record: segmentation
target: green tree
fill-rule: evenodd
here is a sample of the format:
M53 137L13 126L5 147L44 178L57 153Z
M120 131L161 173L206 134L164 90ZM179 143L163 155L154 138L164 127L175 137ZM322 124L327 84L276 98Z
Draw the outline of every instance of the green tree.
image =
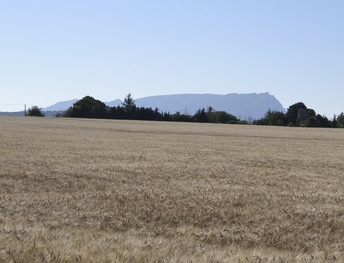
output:
M316 115L311 114L301 123L300 124L301 126L306 127L317 127L317 124Z
M227 123L234 124L239 122L240 120L235 116L224 111L212 111L212 112L208 114L208 116L209 122L216 123Z
M85 96L84 98L80 100L73 104L73 106L68 109L65 113L64 115L65 117L86 118L107 118L107 109L106 105L102 102L93 98L93 97L89 96Z
M264 117L263 118L256 120L253 121L253 125L269 125L269 124L268 120Z
M265 116L266 119L268 123L268 125L279 126L286 126L287 124L287 118L285 114L283 112L279 111L274 111L268 110L268 111Z
M28 110L28 114L27 112L26 116L33 116L40 117L44 117L45 115L42 110L43 109L36 107L38 106L33 106Z
M204 108L203 109L199 109L196 113L192 118L197 122L208 122L208 115L207 117L208 113L207 115Z
M316 117L316 121L317 127L331 127L331 123L330 122L326 116L322 116L319 114L317 114Z
M306 116L306 119L304 120L303 121L298 119L297 122L297 126L308 127L318 127L317 120L316 112L312 109L307 109L308 112Z
M263 118L254 121L253 124L258 125L262 125L281 126L286 126L287 124L287 119L286 114L280 111L273 111L269 109L265 114Z
M298 102L290 106L287 110L286 116L288 125L292 125L297 126L298 122L298 113L299 109L307 109L306 105L302 102Z
M342 111L342 113L338 115L337 120L337 127L340 128L344 128L344 114Z
M332 128L337 128L337 116L334 114L332 121L330 123Z
M176 113L171 116L172 120L172 121L181 122L191 122L192 120L190 115L182 114L178 111Z
M44 117L45 115L42 111L42 109L37 106L32 106L28 111L27 116L33 116Z

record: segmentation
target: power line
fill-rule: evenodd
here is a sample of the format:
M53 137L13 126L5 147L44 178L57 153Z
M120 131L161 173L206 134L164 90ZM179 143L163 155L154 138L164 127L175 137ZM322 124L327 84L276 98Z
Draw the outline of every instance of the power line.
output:
M22 112L26 113L27 112L27 108L30 108L32 105L24 103L26 104L5 103L0 103L0 112Z
M17 106L22 105L24 104L0 104L0 106Z

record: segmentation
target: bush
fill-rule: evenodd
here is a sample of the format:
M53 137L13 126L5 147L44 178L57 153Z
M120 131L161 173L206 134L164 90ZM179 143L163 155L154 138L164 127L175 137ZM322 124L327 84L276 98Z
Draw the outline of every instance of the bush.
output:
M31 116L44 117L45 115L42 111L42 109L37 106L32 106L28 111L27 116Z

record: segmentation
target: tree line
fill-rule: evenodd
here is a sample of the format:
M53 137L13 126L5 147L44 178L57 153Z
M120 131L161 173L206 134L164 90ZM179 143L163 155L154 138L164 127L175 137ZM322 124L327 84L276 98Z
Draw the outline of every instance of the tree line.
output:
M335 114L331 120L330 120L325 116L318 114L312 109L307 108L303 102L299 102L292 105L288 108L286 113L280 111L276 111L268 110L263 118L254 121L253 124L260 125L285 126L291 126L314 127L340 128L344 128L344 112L340 113L337 117Z
M168 112L160 112L158 108L153 109L144 107L137 107L131 94L129 93L124 99L123 105L112 107L107 106L102 102L90 96L87 96L73 104L62 116L64 117L83 118L92 118L115 119L140 120L165 121L192 122L202 122L223 123L242 124L246 124L246 121L242 121L235 116L224 111L216 111L210 106L207 110L203 109L199 109L194 115L189 115L178 112L172 114Z
M160 112L158 108L153 109L144 107L137 107L131 93L128 93L124 99L124 101L121 105L113 107L108 107L105 103L90 96L86 96L74 104L62 114L57 115L61 117L83 118L119 119L136 120L168 121L185 122L221 123L234 124L248 124L247 120L241 120L235 116L224 111L216 111L211 105L207 109L203 108L198 110L194 115L183 114L178 111L172 114L168 112ZM318 114L312 109L308 109L303 102L299 102L292 105L288 108L286 113L279 111L268 110L263 118L253 121L253 125L291 126L318 127L344 128L344 112L336 116L335 114L331 121L325 116ZM40 108L35 106L28 110L28 116L45 116Z

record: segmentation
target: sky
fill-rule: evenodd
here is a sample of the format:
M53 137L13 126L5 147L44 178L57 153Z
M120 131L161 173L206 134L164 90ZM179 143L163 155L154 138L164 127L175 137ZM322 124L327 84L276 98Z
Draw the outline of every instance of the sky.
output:
M197 94L260 93L268 92L276 97L286 109L295 102L303 102L319 114L331 117L344 111L344 0L259 0L206 0L97 0L1 0L0 5L0 111L24 110L24 103L29 107L34 105L43 108L61 101L81 98L88 95L105 102L124 98L129 92L136 98L158 95L193 93Z

